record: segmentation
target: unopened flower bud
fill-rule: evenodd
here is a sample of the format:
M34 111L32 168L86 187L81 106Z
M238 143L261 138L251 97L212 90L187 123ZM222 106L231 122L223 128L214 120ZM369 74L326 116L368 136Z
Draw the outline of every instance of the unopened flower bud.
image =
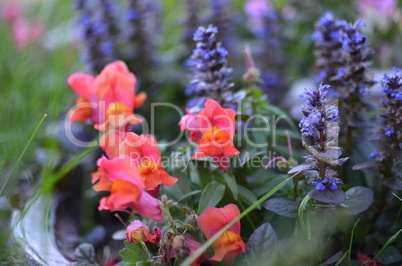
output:
M188 246L187 245L187 238L183 235L177 235L173 237L172 244L172 248L176 256L176 258L185 258L189 256L190 252L190 250Z
M189 224L193 226L195 229L197 226L198 216L195 214L191 215L190 215L185 219L185 223Z
M286 160L282 160L278 162L277 165L278 169L285 172L288 172L290 169L289 165L290 165L288 161Z
M161 198L161 202L164 204L166 204L168 200L167 196L166 195L162 195Z
M178 203L172 200L168 200L166 203L166 206L169 208L171 208L177 205Z

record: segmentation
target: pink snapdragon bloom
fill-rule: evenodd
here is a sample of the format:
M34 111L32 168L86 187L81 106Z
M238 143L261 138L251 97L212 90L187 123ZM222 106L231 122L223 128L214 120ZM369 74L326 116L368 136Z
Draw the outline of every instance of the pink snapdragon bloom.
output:
M159 243L160 240L163 232L162 230L158 228L154 228L154 233L151 233L148 227L139 220L135 220L127 227L126 238L127 236L127 241L131 243L138 244L140 241L148 243Z
M394 12L395 11L397 2L394 0L360 0L358 4L359 10L361 14L364 14L371 11L375 11L376 14L380 14L384 16L391 16Z
M1 8L1 18L4 22L8 23L12 23L16 21L17 19L21 17L22 11L21 5L16 3L10 2L6 2Z
M179 123L181 130L189 130L191 140L199 145L196 153L191 159L198 159L203 157L210 156L222 171L224 173L228 171L229 163L229 156L240 154L240 152L234 146L233 142L235 131L235 123L234 119L237 113L232 109L228 108L224 108L217 102L211 99L210 99L205 102L205 108L197 114L188 114L184 116Z
M131 167L129 159L122 159L118 158L108 159L106 157L102 157L97 161L98 171L92 174L93 189L97 191L111 191L110 195L101 199L98 210L105 210L116 211L131 208L139 214L151 219L159 222L163 220L162 212L158 201L144 190L144 185L141 177L136 168Z
M258 33L262 31L264 27L264 17L272 8L272 7L271 3L266 0L248 0L244 5L244 10L247 15L248 19L248 25L251 31L255 33Z
M357 255L356 259L359 263L360 265L365 266L377 266L377 262L375 261L374 261L370 263L371 259L369 256L363 253L358 252Z
M235 204L229 204L222 208L209 207L198 217L198 226L204 233L207 239L211 238L224 227L229 223L240 215L240 210ZM245 252L245 247L246 245L240 236L240 232L241 228L240 221L238 221L233 225L212 244L215 254L209 260L232 262L240 254Z
M187 114L182 117L179 123L180 129L181 131L188 130L190 135L190 137L189 135L191 141L197 144L199 144L200 141L202 137L202 131L197 120L197 115L194 113L190 113L187 109Z
M18 48L20 49L24 48L29 44L38 41L42 36L44 32L44 24L41 22L29 22L22 18L19 18L13 25L13 33L14 41Z
M168 174L161 164L161 157L156 140L150 135L138 135L132 132L123 132L116 130L112 130L104 135L101 140L101 147L107 154L109 158L120 156L128 158L131 167L136 169L140 175L144 184L145 190L150 191L157 189L161 185L171 186L179 180L173 177Z
M363 20L370 26L375 26L379 29L384 31L390 27L391 23L395 18L394 14L397 14L397 2L394 0L360 0L358 4L359 13Z
M82 121L91 120L95 128L101 131L117 128L121 130L127 130L129 124L139 124L142 120L134 116L133 109L141 106L146 98L146 93L135 94L136 77L128 69L126 65L123 61L116 61L107 65L97 77L81 73L75 73L68 78L68 83L79 96L76 107L69 112L70 121Z

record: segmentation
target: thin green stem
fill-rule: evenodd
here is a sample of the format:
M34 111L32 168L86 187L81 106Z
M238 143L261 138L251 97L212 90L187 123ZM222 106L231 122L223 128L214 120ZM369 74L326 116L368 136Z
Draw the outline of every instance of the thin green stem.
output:
M224 233L233 225L238 221L244 217L258 206L268 199L271 196L288 183L294 177L300 173L302 171L300 171L289 177L283 181L253 204L244 211L237 217L225 226L213 236L199 248L189 257L185 259L181 265L183 266L187 266L191 264L193 262L209 247Z
M31 144L38 133L44 122L47 117L47 114L44 114L38 124L33 133L30 137L23 150L18 158L15 163L5 180L0 190L0 196L1 196L7 184L14 173L17 167L20 162Z
M303 216L304 210L307 203L310 199L310 195L308 193L304 198L299 206L298 212L298 216L299 222L303 232L307 235L307 231Z
M251 219L249 215L246 215L246 217L253 231L256 229L254 224ZM239 203L240 207L242 210L243 212L245 209L245 208L243 203L240 199Z
M356 227L360 220L360 218L359 218L354 225L352 229L350 240L348 252L348 265L351 265L351 252L353 239L354 233L354 231Z
M402 231L402 229L400 229L397 233L392 236L391 237L384 245L381 249L373 258L367 265L370 265L378 256L383 250L395 240Z

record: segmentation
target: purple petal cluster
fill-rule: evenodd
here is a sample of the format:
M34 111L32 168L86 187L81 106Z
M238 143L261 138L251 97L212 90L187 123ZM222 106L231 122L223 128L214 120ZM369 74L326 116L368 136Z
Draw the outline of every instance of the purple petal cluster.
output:
M377 138L379 141L377 151L372 153L371 159L383 163L380 170L385 178L389 178L389 174L393 172L402 161L402 133L400 129L402 128L402 100L401 96L402 92L402 71L399 69L393 69L393 75L384 75L382 82L382 89L380 93L382 96L382 109L379 118L379 122L382 126L379 128Z
M209 20L211 24L215 25L219 30L218 38L219 38L225 47L233 47L234 43L234 20L232 14L232 4L233 0L210 0L210 5L211 15Z
M114 54L114 46L111 34L111 29L114 27L111 19L112 13L112 5L111 1L101 0L84 1L80 0L75 2L75 7L79 18L78 20L80 28L80 37L83 43L82 58L86 65L89 71L95 74L100 72L104 66L111 62L115 59Z
M150 66L155 64L156 60L156 50L155 39L158 34L158 29L161 28L159 14L160 8L156 0L127 0L127 7L125 15L125 21L126 27L123 32L125 38L129 44L129 49L126 53L128 64L135 73L142 73L144 69L144 66Z
M235 85L231 81L231 77L232 69L227 67L227 62L226 57L228 53L221 43L217 41L217 35L218 31L217 27L210 25L207 28L201 27L195 32L193 38L197 43L193 53L187 63L194 75L187 88L186 93L189 95L195 95L199 97L207 97L215 99L223 105L227 106L231 106L239 101L238 97L229 90ZM200 102L201 101L191 101L193 102Z
M365 24L359 20L352 24L342 20L337 20L333 13L327 12L318 21L316 25L316 30L311 37L315 43L317 60L316 63L320 71L316 76L316 81L334 85L335 92L338 97L346 99L351 94L361 94L366 92L368 88L374 83L368 76L368 69L373 53L369 47L369 43L363 34L358 29Z
M315 91L311 89L306 89L303 97L307 96L309 98L302 108L302 111L304 115L299 124L303 137L304 144L309 146L313 146L318 144L320 140L320 133L328 130L329 123L339 121L339 115L338 108L334 106L327 105L326 96L328 92L329 85L320 85L318 91Z
M307 97L306 103L302 106L301 110L304 116L299 123L301 130L303 143L312 154L305 157L306 163L311 166L306 173L309 178L307 182L316 186L316 190L336 189L338 184L342 182L341 179L337 178L337 173L334 169L345 162L347 158L339 158L341 154L341 148L336 146L339 135L339 116L338 107L328 104L326 98L329 86L327 85L320 85L318 90L306 89L302 97Z

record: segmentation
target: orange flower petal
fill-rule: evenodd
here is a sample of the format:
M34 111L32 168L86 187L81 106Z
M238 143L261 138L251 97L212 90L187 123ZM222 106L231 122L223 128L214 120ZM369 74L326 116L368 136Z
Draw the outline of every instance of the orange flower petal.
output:
M147 97L147 94L144 92L139 93L138 95L134 96L134 100L133 98L134 104L134 108L138 108L142 106Z
M210 260L219 261L225 260L226 261L231 261L240 254L245 252L245 247L246 245L242 239L239 235L231 231L227 231L219 237L212 245L215 253L213 257L210 258Z
M111 195L108 197L102 199L99 209L107 209L111 211L120 210L126 209L129 205L138 201L142 193L141 189L137 186L130 182L123 180L118 180L112 183L111 190Z
M109 180L105 174L104 170L102 168L98 168L97 172L93 173L92 176L93 189L96 191L110 191L112 186L113 182Z

